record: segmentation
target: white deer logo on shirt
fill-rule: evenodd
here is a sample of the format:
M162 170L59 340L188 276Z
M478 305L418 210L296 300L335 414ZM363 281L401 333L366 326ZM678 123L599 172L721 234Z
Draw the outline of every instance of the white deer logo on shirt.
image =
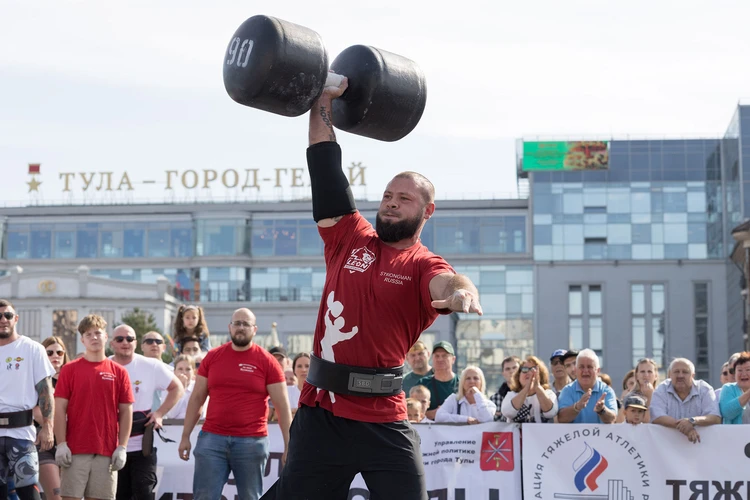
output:
M353 326L350 332L343 332L346 320L342 315L344 307L342 303L335 300L334 296L335 292L331 291L327 297L326 303L328 307L324 317L325 327L325 332L320 344L322 358L327 361L335 362L333 346L342 341L348 340L354 337L358 332L358 326ZM333 393L329 392L332 403L336 401ZM331 317L334 318L332 322Z

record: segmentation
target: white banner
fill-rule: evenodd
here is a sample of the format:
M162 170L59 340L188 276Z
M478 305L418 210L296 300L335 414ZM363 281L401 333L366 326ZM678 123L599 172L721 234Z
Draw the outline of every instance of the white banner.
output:
M428 424L415 426L420 434L427 487L430 499L441 500L484 500L521 499L520 434L517 424L489 423L469 426L439 425ZM163 443L156 437L155 442L158 449L159 482L157 489L156 500L191 499L194 458L192 454L188 463L179 458L177 449L182 431L181 426L165 426L166 436L175 439L178 443ZM264 491L277 480L279 473L279 462L283 449L283 441L277 425L269 425L270 457L266 467L264 482ZM369 500L369 493L361 476L357 475L350 488L349 500ZM232 477L223 490L223 500L233 500L237 494ZM200 428L198 425L191 436L191 442L194 448Z
M750 482L747 475L750 462L750 425L717 425L709 427L698 427L700 442L692 445L684 435L675 430L652 424L628 425L525 424L523 428L524 499L613 500L750 500Z

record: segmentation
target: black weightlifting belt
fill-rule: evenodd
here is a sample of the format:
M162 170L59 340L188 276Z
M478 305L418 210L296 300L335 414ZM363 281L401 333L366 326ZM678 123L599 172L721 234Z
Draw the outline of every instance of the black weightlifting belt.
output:
M398 394L402 391L403 365L395 368L368 368L329 362L311 354L310 367L306 381L319 389L332 392L336 394L366 397L393 396Z
M7 413L0 413L0 428L17 428L29 426L33 424L33 413L31 409Z

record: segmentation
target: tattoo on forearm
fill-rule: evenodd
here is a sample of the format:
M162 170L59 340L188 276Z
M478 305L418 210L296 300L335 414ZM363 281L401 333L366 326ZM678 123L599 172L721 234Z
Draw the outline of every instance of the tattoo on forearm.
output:
M329 140L333 141L337 140L333 129L332 118L330 111L324 106L320 106L320 115L322 119L326 126L330 129Z
M36 385L36 390L39 396L38 405L40 408L43 418L48 419L53 418L53 404L51 378L46 377Z

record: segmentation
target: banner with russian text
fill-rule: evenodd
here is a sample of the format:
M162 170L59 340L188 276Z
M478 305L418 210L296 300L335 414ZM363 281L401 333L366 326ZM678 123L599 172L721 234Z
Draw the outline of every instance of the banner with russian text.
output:
M518 425L498 423L461 426L429 424L415 426L419 432L429 499L438 500L496 500L521 498L520 432ZM180 460L177 449L183 427L166 425L166 435L178 443L157 443L158 477L156 500L172 500L191 498L194 458L192 454L188 462ZM283 451L283 441L277 425L269 425L270 457L265 470L264 489L268 489L277 479L280 471L279 460ZM349 500L369 500L369 493L361 476L357 475L350 488ZM223 500L234 500L236 493L234 481L231 477L223 492ZM194 448L200 427L196 427L191 437L191 442Z
M750 499L750 484L747 471L750 467L750 425L719 425L698 428L701 442L694 444L676 430L653 424L629 425L528 424L523 426L523 457L524 499L609 500L643 500Z

